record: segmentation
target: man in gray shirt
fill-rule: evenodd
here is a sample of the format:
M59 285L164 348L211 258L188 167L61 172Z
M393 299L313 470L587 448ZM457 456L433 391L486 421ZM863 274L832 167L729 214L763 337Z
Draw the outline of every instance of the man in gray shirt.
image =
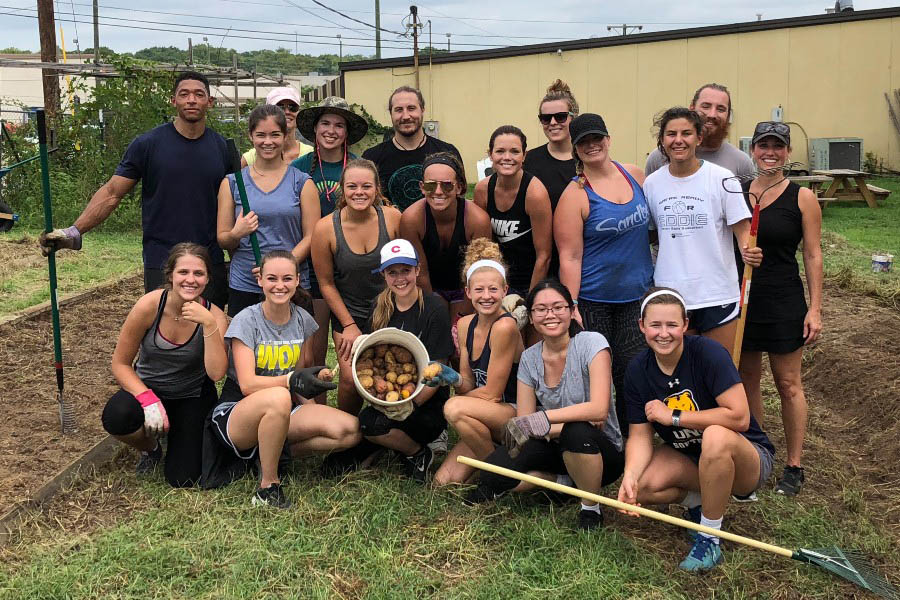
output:
M700 114L704 121L702 142L696 153L699 159L706 160L723 167L739 176L752 174L755 168L748 155L732 145L727 141L730 125L730 118L732 113L730 93L726 87L715 83L709 83L700 87L695 93L689 108ZM665 157L657 147L648 155L644 173L648 175L668 163Z

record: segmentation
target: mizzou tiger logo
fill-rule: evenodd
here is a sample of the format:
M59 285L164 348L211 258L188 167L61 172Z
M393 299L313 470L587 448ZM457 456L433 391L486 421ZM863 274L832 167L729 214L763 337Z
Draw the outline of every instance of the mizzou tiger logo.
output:
M673 410L692 411L698 411L699 409L690 390L683 390L679 392L666 397L665 402L668 408Z

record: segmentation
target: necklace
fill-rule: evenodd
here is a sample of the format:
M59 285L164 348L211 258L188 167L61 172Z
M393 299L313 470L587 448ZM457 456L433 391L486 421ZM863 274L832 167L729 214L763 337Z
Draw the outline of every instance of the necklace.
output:
M404 151L412 151L417 149L423 146L427 139L427 135L423 135L422 140L418 144L412 148L407 148L401 144L397 141L396 136L392 137L393 143L400 149Z
M265 172L261 171L256 167L256 163L254 162L254 163L255 164L251 165L252 170L256 173L261 177L265 177L271 174L275 174L276 172L280 170L280 168Z

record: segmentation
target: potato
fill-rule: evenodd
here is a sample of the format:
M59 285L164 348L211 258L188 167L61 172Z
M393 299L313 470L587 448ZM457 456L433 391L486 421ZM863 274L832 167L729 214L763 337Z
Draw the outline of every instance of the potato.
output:
M438 363L432 363L427 366L423 371L423 379L432 379L439 376L442 371L441 365Z
M374 366L372 359L364 359L362 360L357 360L356 365L357 369L372 369Z
M375 354L374 350L372 348L368 348L361 352L360 358L366 360L370 360L374 358Z
M380 358L375 358L373 361L373 365L376 367L382 367L386 364L383 358L379 357Z
M374 383L375 389L377 394L382 394L388 392L388 382L383 379L379 377L374 377Z
M379 344L374 347L375 356L378 358L383 358L385 354L388 350L388 346L385 344Z
M385 380L392 382L396 382L398 377L398 374L394 371L388 371L385 376Z
M408 374L401 374L396 377L396 383L401 386L411 381L412 377Z
M388 392L397 390L398 388L395 384L389 381L385 381L387 389Z
M374 388L374 378L369 375L359 376L359 382L365 389L370 390Z
M376 393L376 397L381 400L385 400L386 394L386 392Z
M386 352L384 356L385 364L389 365L394 364L397 362L395 357L392 352L388 351L389 352Z
M412 374L416 372L416 366L414 363L406 362L401 365L401 370L402 368L403 373Z
M398 402L400 399L400 395L399 393L395 391L391 391L386 394L385 399L386 401L391 402Z
M413 358L411 353L407 350L403 348L399 348L393 352L393 355L398 362L403 363L408 363L412 362Z
M410 382L404 385L401 390L401 396L404 398L408 398L415 391L416 387L415 383Z
M357 369L357 375L358 377L363 376L372 376L375 374L374 373L373 369Z
M333 374L332 369L324 368L317 373L317 378L321 380L330 382L333 378Z

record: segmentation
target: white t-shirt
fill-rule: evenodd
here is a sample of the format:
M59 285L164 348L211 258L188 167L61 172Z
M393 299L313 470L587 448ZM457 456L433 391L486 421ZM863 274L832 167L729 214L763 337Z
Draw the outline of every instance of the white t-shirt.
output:
M733 236L730 226L751 216L742 195L729 193L722 186L723 179L734 176L729 170L704 160L699 170L691 176L682 178L671 176L668 167L659 169L646 178L643 188L654 224L659 234L659 251L654 274L655 285L675 288L685 298L688 310L732 303L739 300L739 284L735 262Z

